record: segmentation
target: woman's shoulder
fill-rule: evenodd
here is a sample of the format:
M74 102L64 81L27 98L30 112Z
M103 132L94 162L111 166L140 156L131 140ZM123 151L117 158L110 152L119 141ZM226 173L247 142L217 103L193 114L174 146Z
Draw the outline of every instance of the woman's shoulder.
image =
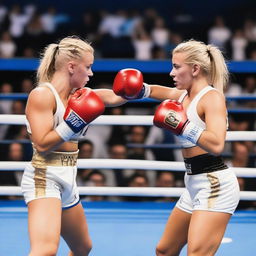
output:
M212 100L216 99L217 101L217 99L221 100L225 100L225 96L224 93L220 92L220 91L214 88L213 88L209 90L201 97L204 99L210 102L214 102Z
M211 90L210 90L202 96L199 102L200 106L204 107L202 108L208 108L206 109L212 108L216 108L214 109L221 108L226 108L226 104L225 95L219 91L215 89Z
M36 106L36 105L40 106L44 106L44 105L49 107L53 105L55 101L54 95L53 94L49 88L44 86L38 86L31 91L28 97L28 104Z
M50 89L51 88L49 88L45 86L38 86L36 87L30 92L29 97L43 98L50 97L52 96L53 98L53 94Z

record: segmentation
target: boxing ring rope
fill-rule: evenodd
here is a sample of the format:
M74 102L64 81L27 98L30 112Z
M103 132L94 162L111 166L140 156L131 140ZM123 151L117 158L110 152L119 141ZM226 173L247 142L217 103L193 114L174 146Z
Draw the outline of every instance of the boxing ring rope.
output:
M184 188L176 187L165 188L161 187L78 187L79 193L81 195L91 195L114 196L133 196L154 197L179 197L184 190ZM22 196L21 188L17 186L2 186L0 189L0 195L11 195ZM256 200L256 192L252 191L240 191L240 200L250 201L251 200Z
M185 167L183 162L165 161L136 160L126 159L128 160L110 159L78 159L78 168L81 169L85 168L88 169L132 169L136 169L166 171L185 171ZM167 197L179 197L185 188L169 188L149 187L145 188L123 187L79 187L79 191L81 195L91 195L120 196L139 196L156 197L160 196ZM12 171L16 171L23 170L28 162L23 162L19 161L15 162L9 161L1 161L0 171L7 170ZM238 177L245 177L249 178L256 177L256 173L253 169L255 168L244 168L232 167ZM0 189L0 195L21 195L21 191L20 187L14 186L2 186ZM241 200L256 200L256 192L250 191L241 191Z
M153 115L102 115L92 122L91 125L137 125L152 126L153 124ZM227 134L226 141L256 141L256 132L252 131L228 131ZM0 117L0 124L21 125L25 125L25 115L17 115L1 114Z
M185 167L183 162L165 161L135 160L128 159L124 160L114 159L78 159L78 168L95 169L132 169L176 171L185 171ZM79 191L81 195L94 195L117 196L135 196L158 197L160 196L165 197L179 197L185 188L174 187L170 188L148 187L142 187L138 188L134 187L78 187ZM153 123L153 116L147 115L148 116L142 115L137 116L135 115L104 115L99 117L90 124L93 125L146 125L151 126ZM229 131L227 134L226 141L256 141L256 132L252 131ZM25 115L10 115L2 114L0 117L0 124L23 125L25 124ZM23 170L28 162L16 161L18 162L8 161L1 161L0 171L16 171ZM256 173L253 168L233 168L238 178L239 177L246 177L251 178L256 177ZM2 186L0 189L0 195L21 195L21 188L18 186ZM241 191L240 196L241 200L256 200L256 192L252 191Z
M184 162L170 161L158 161L148 160L116 159L99 159L95 158L93 159L78 159L77 165L78 169L103 169L107 170L111 169L112 170L126 169L149 170L166 171L185 172L185 167ZM22 161L1 161L0 171L19 171L24 169L28 162ZM231 167L234 171L238 177L256 178L256 172L254 168L249 168Z

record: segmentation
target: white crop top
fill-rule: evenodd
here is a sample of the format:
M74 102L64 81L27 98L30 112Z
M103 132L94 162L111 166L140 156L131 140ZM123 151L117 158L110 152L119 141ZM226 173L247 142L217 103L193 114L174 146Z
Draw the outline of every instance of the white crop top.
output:
M197 105L199 101L202 97L204 95L208 92L212 90L216 90L216 89L210 86L207 86L198 93L191 102L188 107L186 112L188 119L189 120L199 127L203 129L207 128L205 123L199 116L197 112ZM197 145L180 136L178 136L178 140L182 147L184 148L188 148L196 146ZM187 94L187 92L184 92L180 97L178 101L179 101L181 104Z
M47 82L40 85L41 86L45 86L49 88L52 92L55 98L56 102L56 110L53 117L54 119L53 124L53 128L55 129L62 121L63 123L63 118L65 111L65 107L59 96L59 95L54 87L51 83L47 83ZM73 136L71 141L73 142L77 142L79 138L84 136L88 128L88 125L86 125L83 129L83 130ZM28 133L31 134L31 130L30 125L27 119L26 120L26 124Z

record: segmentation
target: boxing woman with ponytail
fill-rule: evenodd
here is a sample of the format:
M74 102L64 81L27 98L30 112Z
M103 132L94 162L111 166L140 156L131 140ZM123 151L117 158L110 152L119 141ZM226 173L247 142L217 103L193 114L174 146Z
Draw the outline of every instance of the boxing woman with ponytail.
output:
M147 92L147 96L162 101L156 110L153 121L155 126L165 129L178 136L182 149L186 170L184 179L185 183L185 190L178 201L169 218L162 236L156 248L156 256L177 256L187 243L187 256L214 256L224 235L227 225L239 202L239 186L234 172L225 165L220 155L224 148L226 133L228 127L227 118L227 111L225 103L224 90L228 80L228 71L223 54L217 47L193 40L189 40L178 45L172 52L172 68L170 75L173 80L173 88L157 85L149 85L142 82L140 87ZM113 90L121 96L127 96L128 89L118 84Z

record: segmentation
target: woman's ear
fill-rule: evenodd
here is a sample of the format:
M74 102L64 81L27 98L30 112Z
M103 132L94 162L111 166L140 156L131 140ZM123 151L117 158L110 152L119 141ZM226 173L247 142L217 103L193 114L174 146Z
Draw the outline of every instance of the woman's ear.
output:
M74 73L74 71L75 63L71 61L70 62L69 61L67 65L69 73L71 75L75 74Z
M194 64L192 68L192 76L194 77L198 75L200 71L200 66L198 64Z

